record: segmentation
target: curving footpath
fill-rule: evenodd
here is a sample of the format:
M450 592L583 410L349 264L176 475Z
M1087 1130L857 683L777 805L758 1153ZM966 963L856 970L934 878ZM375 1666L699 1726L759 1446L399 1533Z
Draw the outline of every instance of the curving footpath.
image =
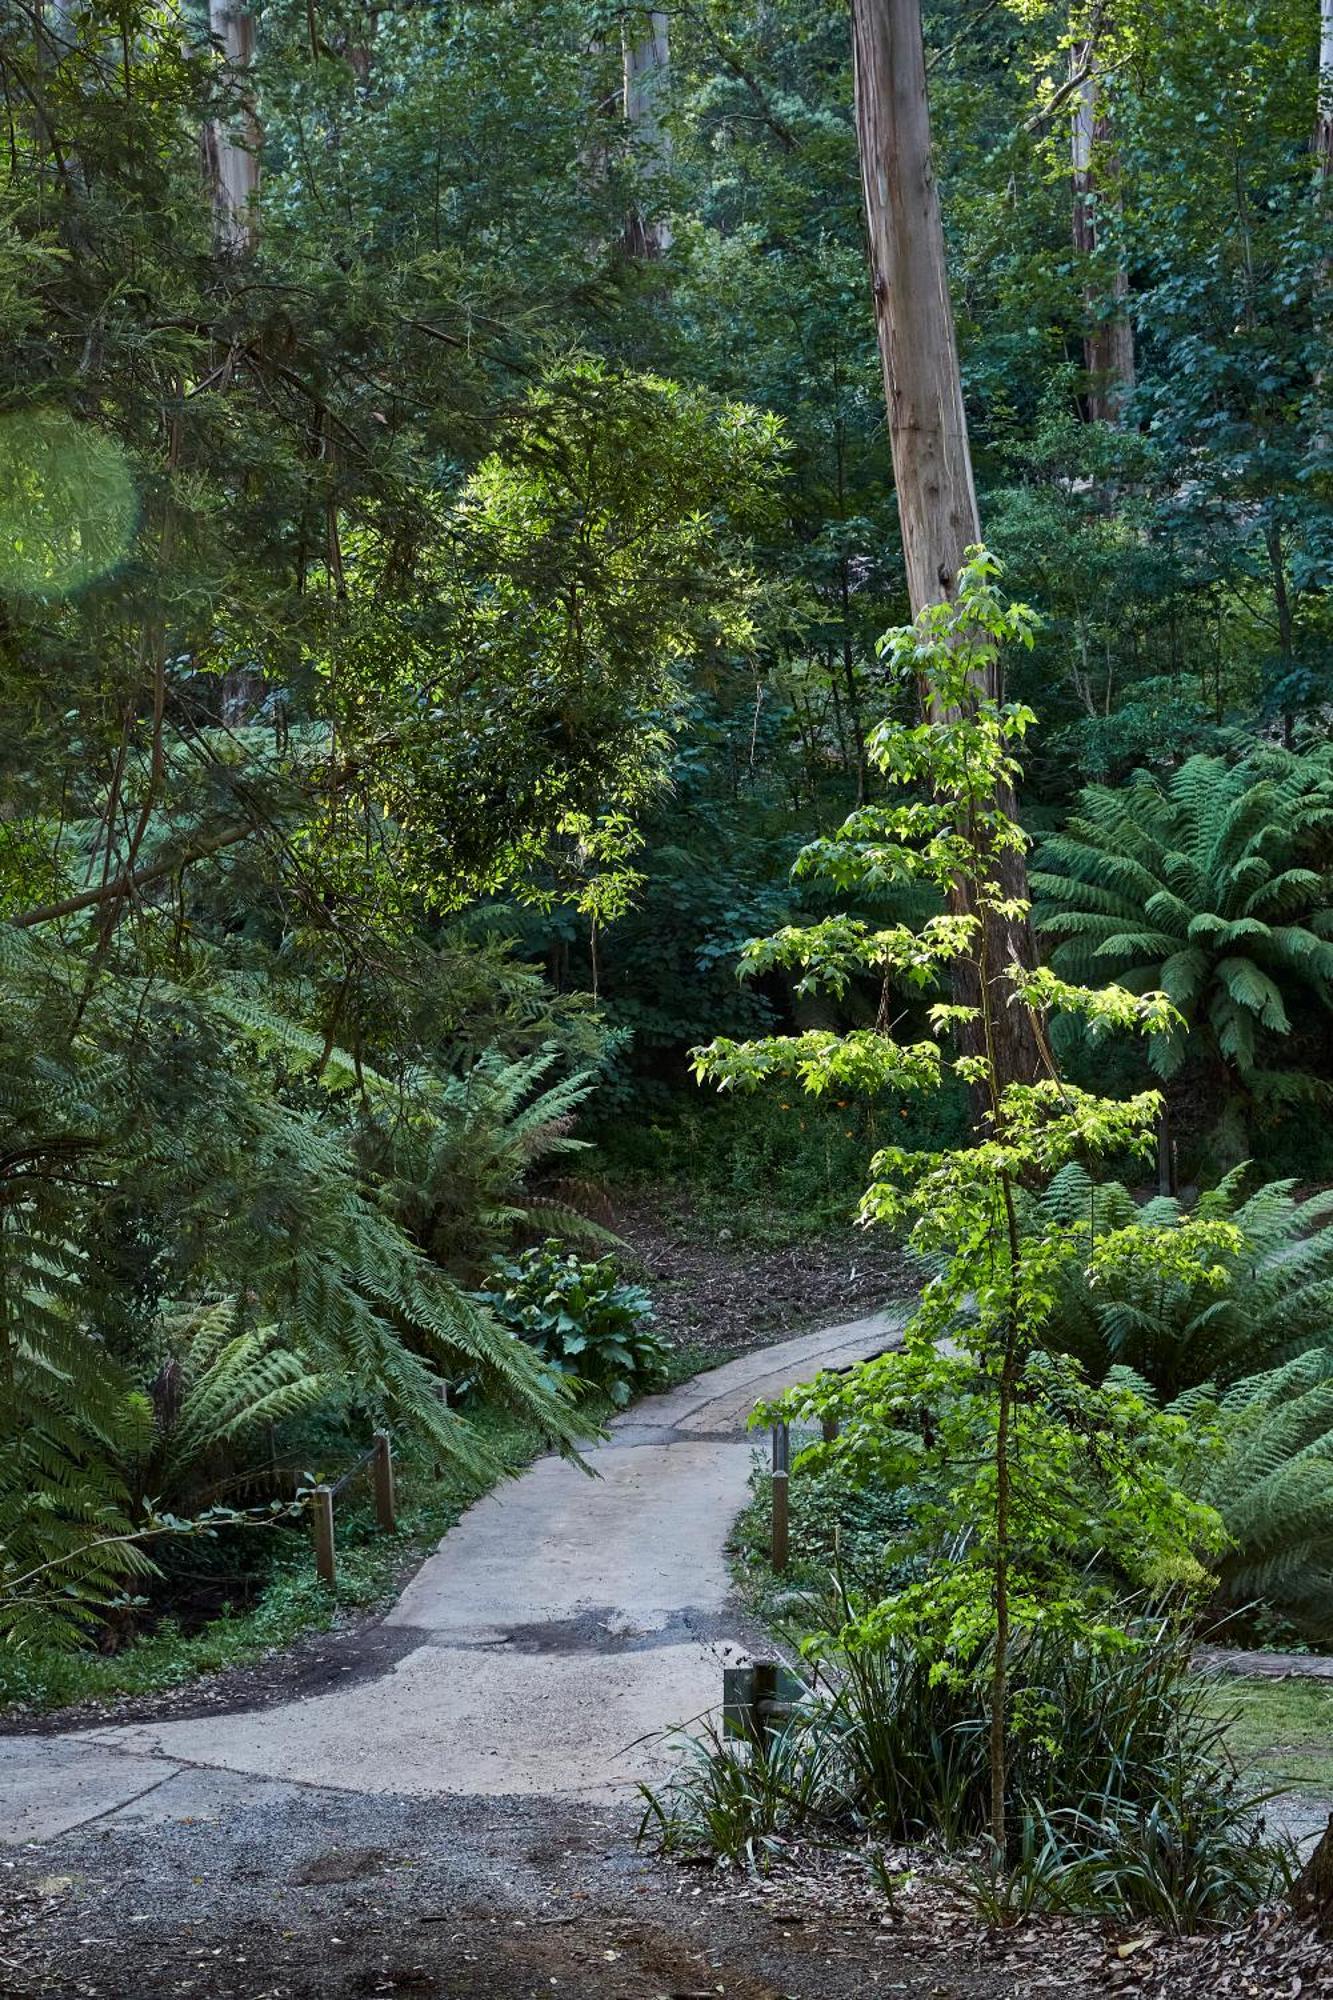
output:
M754 1446L744 1430L753 1405L797 1381L881 1351L898 1337L902 1315L882 1314L765 1347L643 1403L613 1422L606 1440L587 1455L596 1478L550 1456L473 1507L421 1568L386 1620L398 1658L382 1675L279 1706L85 1730L64 1736L0 1736L0 1843L46 1841L101 1820L142 1823L189 1815L224 1786L229 1796L273 1797L289 1786L423 1798L536 1796L601 1803L629 1795L638 1781L660 1775L670 1755L663 1733L716 1707L724 1662L745 1655L749 1634L732 1596L724 1544L745 1496Z

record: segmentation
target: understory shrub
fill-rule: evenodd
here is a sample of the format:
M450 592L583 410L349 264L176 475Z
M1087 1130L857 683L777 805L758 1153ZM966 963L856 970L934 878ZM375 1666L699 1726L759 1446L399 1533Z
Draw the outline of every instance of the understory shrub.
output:
M535 1349L559 1374L598 1388L619 1408L636 1395L665 1381L666 1347L654 1330L651 1304L647 1292L620 1279L614 1256L586 1261L553 1238L497 1265L491 1287L479 1295L498 1321Z
M961 1088L927 1099L902 1093L867 1104L849 1091L819 1102L797 1093L676 1107L665 1117L620 1120L603 1128L597 1140L599 1167L610 1177L644 1181L686 1191L697 1219L708 1229L725 1228L741 1240L772 1246L836 1232L850 1233L868 1153L887 1143L928 1149L955 1143L967 1127L966 1097Z

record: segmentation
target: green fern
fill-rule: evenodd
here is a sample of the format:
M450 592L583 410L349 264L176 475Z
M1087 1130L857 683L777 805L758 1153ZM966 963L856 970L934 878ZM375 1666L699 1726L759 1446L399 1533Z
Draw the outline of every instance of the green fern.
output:
M61 1638L88 1626L153 1566L134 1539L148 1501L195 1506L243 1468L253 1424L295 1411L327 1388L357 1412L357 1422L416 1434L477 1477L497 1471L481 1433L440 1395L445 1382L464 1376L518 1409L568 1449L588 1430L559 1379L410 1238L356 1151L363 1105L389 1096L366 1083L367 1067L337 1053L313 1089L312 1037L202 954L187 976L168 978L109 958L92 981L77 954L0 926L0 1622L11 1636ZM497 1067L495 1091L512 1094L508 1153L518 1162L569 1144L565 1123L583 1085L579 1078L544 1089L532 1064L512 1075ZM169 1426L146 1392L161 1359L167 1298L244 1301L197 1317L177 1356L185 1391ZM416 1095L399 1081L396 1100L433 1131L451 1088L425 1079ZM125 1273L107 1245L133 1250L141 1297L127 1314Z
M1219 1510L1229 1543L1218 1564L1217 1597L1221 1606L1239 1608L1261 1600L1314 1641L1333 1641L1333 1350L1322 1346L1299 1355L1278 1368L1246 1377L1215 1401L1211 1390L1195 1390L1171 1406L1196 1431L1211 1421L1217 1426L1218 1450L1196 1456L1190 1483L1197 1495Z
M1076 1355L1098 1380L1113 1366L1130 1367L1167 1399L1208 1380L1226 1385L1313 1347L1333 1347L1333 1189L1299 1200L1292 1181L1269 1182L1243 1198L1244 1169L1235 1170L1188 1211L1174 1198L1159 1197L1141 1206L1121 1183L1095 1183L1081 1164L1064 1167L1029 1211L1029 1227L1044 1233L1058 1227L1086 1237L1086 1254L1067 1261L1058 1274L1056 1304L1046 1335L1052 1344ZM1224 1260L1226 1281L1219 1287L1200 1279L1186 1280L1132 1264L1094 1280L1088 1267L1094 1245L1115 1231L1136 1227L1173 1229L1186 1214L1234 1224L1241 1234L1241 1249Z
M129 1390L118 1405L113 1423L95 1440L113 1464L130 1496L134 1515L191 1514L244 1492L265 1469L250 1460L250 1449L276 1423L308 1412L328 1401L333 1385L329 1378L314 1371L304 1357L278 1341L271 1327L247 1326L242 1302L231 1298L177 1316L163 1329L168 1354L149 1388Z
M82 1335L77 1314L83 1260L61 1234L45 1231L37 1202L0 1206L0 1639L13 1643L41 1637L44 1642L73 1641L122 1596L132 1579L152 1573L151 1560L132 1538L132 1498L104 1455L89 1450L90 1430L114 1425L127 1384L105 1355Z
M437 1264L472 1282L517 1233L558 1232L567 1238L610 1247L617 1241L610 1232L569 1203L531 1189L528 1179L540 1165L584 1151L587 1145L571 1132L576 1114L594 1087L595 1078L585 1070L547 1081L562 1052L549 1044L529 1055L512 1060L489 1050L462 1073L441 1077L422 1071L411 1077L410 1114L381 1101L370 1104L359 1142L362 1161L384 1182L386 1203L416 1242Z
M1175 1077L1200 1043L1257 1099L1279 1101L1326 1093L1324 1084L1297 1071L1271 1067L1271 1040L1290 1034L1290 1000L1302 991L1325 1007L1333 1005L1333 919L1325 859L1333 821L1333 751L1299 756L1268 749L1236 767L1204 754L1190 758L1165 784L1141 771L1122 790L1093 785L1080 795L1080 810L1062 833L1043 840L1031 878L1039 929L1053 944L1053 964L1071 978L1116 981L1138 991L1163 987L1186 1020L1186 1028L1155 1038L1150 1058L1162 1078Z

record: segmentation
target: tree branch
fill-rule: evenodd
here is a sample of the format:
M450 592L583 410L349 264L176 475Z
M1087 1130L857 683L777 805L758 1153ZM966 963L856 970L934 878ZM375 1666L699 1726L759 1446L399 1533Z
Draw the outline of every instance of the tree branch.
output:
M16 928L29 928L89 909L108 901L136 893L153 882L176 874L197 861L238 843L253 834L256 829L248 822L242 826L226 828L168 859L155 862L139 870L126 870L111 880L62 900L4 920Z

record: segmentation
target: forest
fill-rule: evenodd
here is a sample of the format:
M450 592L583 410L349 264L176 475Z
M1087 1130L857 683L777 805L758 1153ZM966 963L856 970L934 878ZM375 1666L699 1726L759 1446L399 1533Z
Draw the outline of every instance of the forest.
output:
M223 1973L96 1967L53 1847L0 1936L0 1993L500 1993L852 1995L829 1939L891 1923L907 1992L1036 1993L1011 1953L1026 1939L1069 1993L1333 1992L1333 1439L1333 0L678 0L2 0L0 79L0 1769L40 1792L79 1730L169 1727L151 1753L209 1766L171 1728L312 1690L419 1613L424 1583L494 1517L477 1569L503 1578L529 1503L546 1547L604 1544L604 1594L496 1603L475 1628L540 1654L676 1537L611 1471L618 1439L672 1449L746 1387L705 1527L724 1575L690 1671L722 1695L722 1627L787 1676L783 1698L722 1717L644 1694L616 1742L670 1741L606 1781L667 1911L686 1865L822 1911L800 1967L770 1964L722 1903L707 1967L460 1958L315 1982L316 1931L287 1930L304 1972L215 1911ZM704 1595L666 1602L597 1655L609 1679ZM448 1771L475 1720L444 1724L423 1795L491 1796ZM217 1768L314 1785L297 1758L269 1768L218 1751ZM571 1816L578 1786L510 1785ZM839 1869L870 1885L826 1915Z

